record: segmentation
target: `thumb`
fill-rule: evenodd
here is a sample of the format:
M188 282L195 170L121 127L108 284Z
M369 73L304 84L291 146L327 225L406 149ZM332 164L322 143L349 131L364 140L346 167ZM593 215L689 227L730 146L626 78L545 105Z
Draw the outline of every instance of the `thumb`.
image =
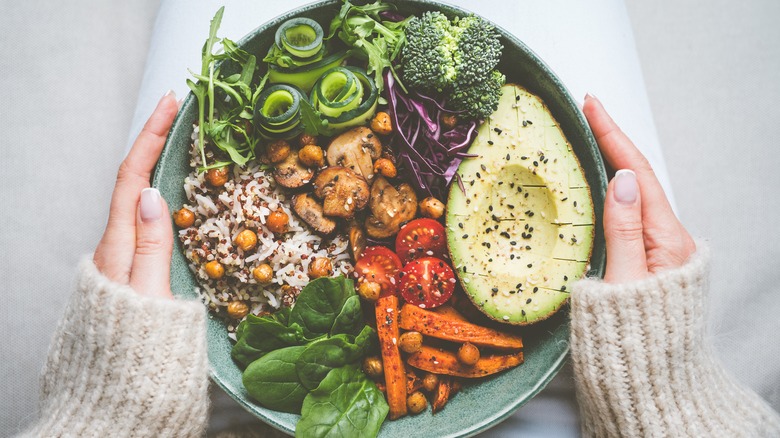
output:
M648 275L643 233L640 192L636 175L632 170L624 169L618 171L608 186L605 202L604 217L604 226L607 254L607 263L604 281L611 283L619 283L637 280L643 278Z
M135 252L130 275L129 284L135 291L142 295L172 298L170 287L170 270L173 242L172 226L167 204L156 188L145 188L141 192L136 221L137 225Z

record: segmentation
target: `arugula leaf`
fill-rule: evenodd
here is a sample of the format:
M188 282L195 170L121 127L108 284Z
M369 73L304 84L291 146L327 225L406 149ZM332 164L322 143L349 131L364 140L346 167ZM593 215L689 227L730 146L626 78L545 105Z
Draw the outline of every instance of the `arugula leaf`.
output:
M209 35L203 46L200 74L189 71L198 82L187 80L188 85L198 100L199 147L201 158L200 171L218 167L206 161L205 147L207 139L215 146L227 154L232 162L242 167L255 157L255 149L260 139L252 130L248 130L246 124L253 119L254 105L265 84L267 75L253 88L253 82L257 68L257 57L242 49L230 39L217 37L225 7L221 7L210 22ZM215 48L219 42L222 49L222 53L215 53ZM223 74L222 69L223 64L232 74Z
M411 17L399 22L393 22L382 20L378 13L384 11L397 9L395 5L379 0L362 6L352 5L349 0L345 0L338 14L332 19L329 29L328 39L336 35L347 45L357 48L368 61L367 73L374 73L374 81L380 94L383 90L384 82L382 75L385 68L390 68L399 85L403 87L392 66L392 62L396 59L405 40L404 30Z
M301 413L301 417L296 426L295 436L299 438L307 437L375 437L378 433L382 423L388 412L389 408L382 393L377 389L376 385L365 376L357 365L348 365L331 370L316 389L312 391L304 398Z
M301 122L304 128L304 132L309 135L315 136L329 136L333 134L331 129L329 129L327 121L323 119L320 112L315 109L307 99L301 99L299 104L301 116Z

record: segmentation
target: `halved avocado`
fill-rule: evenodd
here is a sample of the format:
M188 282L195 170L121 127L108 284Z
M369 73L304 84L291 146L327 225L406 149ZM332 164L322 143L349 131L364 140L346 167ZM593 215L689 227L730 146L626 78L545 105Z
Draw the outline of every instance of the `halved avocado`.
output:
M448 244L452 262L464 289L477 308L494 320L515 325L526 325L545 319L557 311L568 300L571 283L581 278L587 269L592 250L594 234L594 211L589 188L578 160L554 118L540 98L517 85L507 84L502 89L502 95L497 110L481 127L468 153L479 156L463 160L457 171L465 188L465 195L458 184L452 184L449 195L446 222Z

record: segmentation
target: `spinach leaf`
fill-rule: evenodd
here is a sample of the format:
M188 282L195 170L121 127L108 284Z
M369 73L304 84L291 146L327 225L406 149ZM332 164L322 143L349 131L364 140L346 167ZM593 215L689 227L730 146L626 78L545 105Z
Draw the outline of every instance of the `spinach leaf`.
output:
M309 344L297 360L295 368L299 379L303 386L310 390L317 388L320 383L331 370L349 364L357 362L366 355L373 345L372 341L376 338L375 330L368 326L364 326L360 334L356 337L345 334L336 335L324 340Z
M266 407L274 410L292 413L300 412L303 401L308 392L298 379L295 370L295 364L301 354L307 347L301 346L293 346L276 350L268 353L251 363L244 372L242 377L243 383L249 395Z
M373 437L377 435L380 427L389 409L382 393L377 389L376 385L363 374L357 365L348 365L331 370L318 387L305 397L301 411L301 417L296 426L296 437Z
M244 368L257 359L270 352L284 347L300 345L304 343L302 328L296 324L288 327L279 320L286 319L284 313L278 317L272 316L259 317L252 315L248 315L247 319L239 324L236 333L238 341L231 350L231 357Z
M353 295L346 300L341 310L335 319L330 331L330 335L342 334L355 334L358 330L364 326L363 317L359 295Z
M347 300L352 296L356 295L352 281L343 276L333 278L323 277L313 280L302 289L290 314L288 322L291 326L294 323L300 325L306 338L311 339L330 333L336 319L341 312Z

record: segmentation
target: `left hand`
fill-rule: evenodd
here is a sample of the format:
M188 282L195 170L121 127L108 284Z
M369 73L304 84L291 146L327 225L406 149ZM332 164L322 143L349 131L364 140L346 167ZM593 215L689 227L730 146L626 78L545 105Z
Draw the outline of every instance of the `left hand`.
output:
M156 188L150 188L151 173L161 153L169 130L178 111L177 99L171 91L162 97L119 169L110 207L108 222L102 238L95 251L93 260L99 271L109 279L120 284L126 284L142 295L172 298L170 287L170 266L173 244L173 233L167 204Z

